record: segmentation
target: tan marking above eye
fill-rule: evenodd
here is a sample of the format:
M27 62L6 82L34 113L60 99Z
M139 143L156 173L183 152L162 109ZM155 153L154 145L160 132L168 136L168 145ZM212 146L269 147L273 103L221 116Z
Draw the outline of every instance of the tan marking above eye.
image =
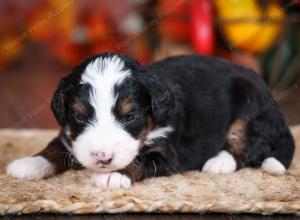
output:
M76 101L72 106L74 110L84 115L88 114L87 113L87 108L83 105L84 104L78 101Z
M134 102L127 98L122 100L121 100L119 104L119 109L121 114L124 115L125 115L132 111L134 107Z

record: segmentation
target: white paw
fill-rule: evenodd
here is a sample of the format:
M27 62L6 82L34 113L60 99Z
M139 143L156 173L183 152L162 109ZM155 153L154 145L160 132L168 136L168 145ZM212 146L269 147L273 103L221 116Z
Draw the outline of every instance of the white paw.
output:
M117 172L114 172L110 173L104 173L98 174L100 173L94 173L91 178L93 185L103 188L129 188L131 185L131 179L125 175L121 174Z
M282 163L277 160L277 159L273 157L269 157L263 161L262 165L261 165L264 170L272 174L277 175L281 175L285 173L286 169Z
M203 172L213 173L217 174L226 173L231 173L235 171L236 169L236 162L232 155L226 151L221 151L218 155L208 160L207 160L202 169Z
M51 176L54 172L54 168L46 159L41 156L36 156L34 157L26 157L19 159L16 160L9 164L6 169L6 174L13 177L24 180L36 180Z

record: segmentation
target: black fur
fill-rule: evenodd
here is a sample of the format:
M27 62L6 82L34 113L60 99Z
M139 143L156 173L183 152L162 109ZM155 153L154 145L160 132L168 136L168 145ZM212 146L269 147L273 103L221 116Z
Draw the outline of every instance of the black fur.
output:
M79 85L80 76L88 64L99 57L119 56L125 63L125 68L130 69L133 77L114 89L120 102L123 98L131 98L136 104L132 114L136 117L131 117L124 128L136 138L140 138L141 133L151 126L160 127L171 125L175 130L166 138L157 139L149 145L141 146L141 154L135 159L144 165L139 168L139 178L132 178L138 180L153 176L169 175L186 170L201 170L205 162L223 150L231 147L228 142L228 132L232 124L237 120L241 120L246 136L240 154L233 154L240 167L259 167L265 158L274 157L282 163L286 168L290 165L294 151L294 143L290 132L276 104L262 79L250 70L221 59L210 57L202 57L194 55L172 57L147 65L142 66L136 61L126 56L112 53L107 53L91 57L74 69L73 73L61 81L52 101L51 107L57 120L62 127L69 126L71 130L71 139L75 139L89 122L89 118L93 117L93 110L85 96L89 90L88 86ZM87 116L78 121L70 106L77 99L84 103L88 110ZM126 122L129 116L121 116L115 107L114 112L119 121Z

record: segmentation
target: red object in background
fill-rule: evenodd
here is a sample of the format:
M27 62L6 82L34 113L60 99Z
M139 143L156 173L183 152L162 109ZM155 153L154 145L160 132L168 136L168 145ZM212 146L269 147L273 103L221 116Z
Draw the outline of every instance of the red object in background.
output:
M215 34L213 20L213 8L211 0L190 0L190 12L191 34L191 38L193 47L198 54L208 55L212 55L214 53L215 45Z
M190 38L190 32L188 20L186 19L188 16L188 5L187 1L181 0L177 1L171 0L165 0L163 1L158 1L158 6L157 4L156 12L159 17L158 24L157 22L158 27L157 28L161 38L164 39L173 39L180 42L188 42Z

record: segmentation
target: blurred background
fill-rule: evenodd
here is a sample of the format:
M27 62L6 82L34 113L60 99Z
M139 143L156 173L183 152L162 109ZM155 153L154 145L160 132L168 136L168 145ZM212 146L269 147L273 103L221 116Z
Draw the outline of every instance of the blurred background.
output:
M172 55L196 53L211 56L219 56L253 69L264 78L273 93L289 124L295 124L300 123L300 0L281 1L277 0L75 0L0 0L0 128L58 128L49 107L49 102L60 78L70 72L73 66L90 55L107 51L114 51L129 54L143 63L148 63Z

